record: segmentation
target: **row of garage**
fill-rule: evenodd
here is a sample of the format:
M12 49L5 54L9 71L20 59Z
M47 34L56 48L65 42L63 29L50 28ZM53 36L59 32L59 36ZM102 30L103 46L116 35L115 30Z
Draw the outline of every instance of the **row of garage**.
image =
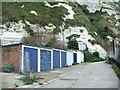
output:
M63 50L52 48L48 48L38 47L26 45L22 45L22 52L20 64L21 64L20 67L21 72L26 72L27 64L29 63L29 68L30 72L35 72L46 71L51 70L55 68L59 68L63 67L70 66L74 63L79 63L84 62L84 54L82 52L78 51L71 51ZM28 53L28 59L27 56L26 57L27 54L25 53ZM29 62L27 62L28 60Z

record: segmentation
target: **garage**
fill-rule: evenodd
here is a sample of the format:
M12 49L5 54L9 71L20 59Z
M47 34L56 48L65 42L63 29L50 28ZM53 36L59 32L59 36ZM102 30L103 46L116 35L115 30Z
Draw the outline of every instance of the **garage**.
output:
M26 65L27 65L26 61L27 63L26 58L26 53L28 53L29 57L28 56L29 60L29 66L30 72L38 72L38 49L33 47L24 47L24 72L26 72Z
M67 51L67 66L71 66L73 63L73 52Z
M66 55L66 51L61 51L61 67L65 67L66 65L66 61L67 59Z
M60 50L55 50L54 48L53 53L53 68L60 68L61 67L60 54Z
M52 68L51 62L52 58L51 60L51 50L44 49L40 49L40 70L43 71L47 71L52 69L51 66Z

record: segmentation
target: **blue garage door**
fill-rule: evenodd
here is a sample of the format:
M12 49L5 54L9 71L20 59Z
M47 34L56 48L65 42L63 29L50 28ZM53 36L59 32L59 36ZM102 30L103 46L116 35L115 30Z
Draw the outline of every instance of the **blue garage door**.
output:
M74 63L77 63L77 53L74 53Z
M73 64L73 53L71 52L67 52L67 65L69 66Z
M60 51L54 50L53 51L53 68L60 68Z
M30 72L37 72L38 70L38 49L31 48L25 47L24 48L24 71L26 71L26 57L25 59L26 56L25 55L27 51L29 54L29 60Z
M41 71L46 71L51 70L51 51L47 50L40 50L40 61L41 59L40 63Z
M65 67L66 65L66 52L61 51L61 61L62 67Z

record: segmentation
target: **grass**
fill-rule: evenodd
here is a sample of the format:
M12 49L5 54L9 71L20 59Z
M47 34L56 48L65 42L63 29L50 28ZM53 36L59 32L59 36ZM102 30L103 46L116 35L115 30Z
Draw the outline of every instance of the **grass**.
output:
M81 6L81 5L75 2L69 2L68 4L73 7L74 13L75 11L74 18L75 19L67 19L66 22L63 18L67 15L69 14L67 9L64 7L63 6L51 8L46 6L44 2L9 2L3 2L2 5L2 12L3 18L2 22L4 23L9 22L17 22L20 20L26 20L30 22L32 24L39 24L40 27L43 27L51 23L57 27L58 28L55 28L53 32L55 34L59 34L57 33L61 32L61 31L59 27L60 26L64 23L63 22L65 23L65 27L67 28L70 26L74 26L72 27L79 26L85 26L85 27L88 31L90 35L95 38L95 39L100 42L96 42L97 43L101 45L102 47L107 48L107 44L108 38L107 40L106 36L111 35L109 36L118 37L112 31L113 27L111 23L108 22L108 19L114 20L116 19L113 19L113 16L109 16L106 12L97 11L94 13L90 13L88 9L87 9L85 5ZM34 36L35 34L32 29L28 26L26 24L25 29L31 36ZM38 16L28 13L32 10L33 10L37 12ZM52 2L51 5L57 4L56 2ZM24 8L21 8L22 5L24 5ZM95 33L95 32L98 34L97 36ZM93 41L93 45L94 43L95 41ZM107 25L107 29L106 27ZM104 43L101 43L102 42Z
M112 67L112 68L116 74L119 79L120 79L120 68L114 63L108 60L107 59L106 63L111 65Z
M64 22L63 18L65 14L68 14L67 9L61 6L59 7L52 8L45 6L44 2L31 2L33 3L27 2L6 2L2 3L3 7L2 8L3 12L2 10L3 18L3 23L8 22L18 22L20 20L26 20L33 24L39 24L40 26L44 26L49 24L50 23L54 24L55 25L62 25L63 20ZM37 12L38 14L38 16L28 13L32 10L33 10ZM23 8L21 8L22 5L26 6Z
M115 64L111 64L113 69L117 75L120 80L120 68L117 68L119 67Z

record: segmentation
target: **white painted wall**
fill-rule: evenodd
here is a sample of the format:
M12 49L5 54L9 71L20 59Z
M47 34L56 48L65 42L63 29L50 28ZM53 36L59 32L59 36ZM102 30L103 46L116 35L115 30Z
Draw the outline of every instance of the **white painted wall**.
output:
M77 51L77 63L85 62L84 61L84 55L81 51Z
M19 33L12 31L14 32L10 32L6 31L8 32L4 32L1 37L1 43L2 45L6 45L13 44L20 43L21 39L22 39L23 35Z

